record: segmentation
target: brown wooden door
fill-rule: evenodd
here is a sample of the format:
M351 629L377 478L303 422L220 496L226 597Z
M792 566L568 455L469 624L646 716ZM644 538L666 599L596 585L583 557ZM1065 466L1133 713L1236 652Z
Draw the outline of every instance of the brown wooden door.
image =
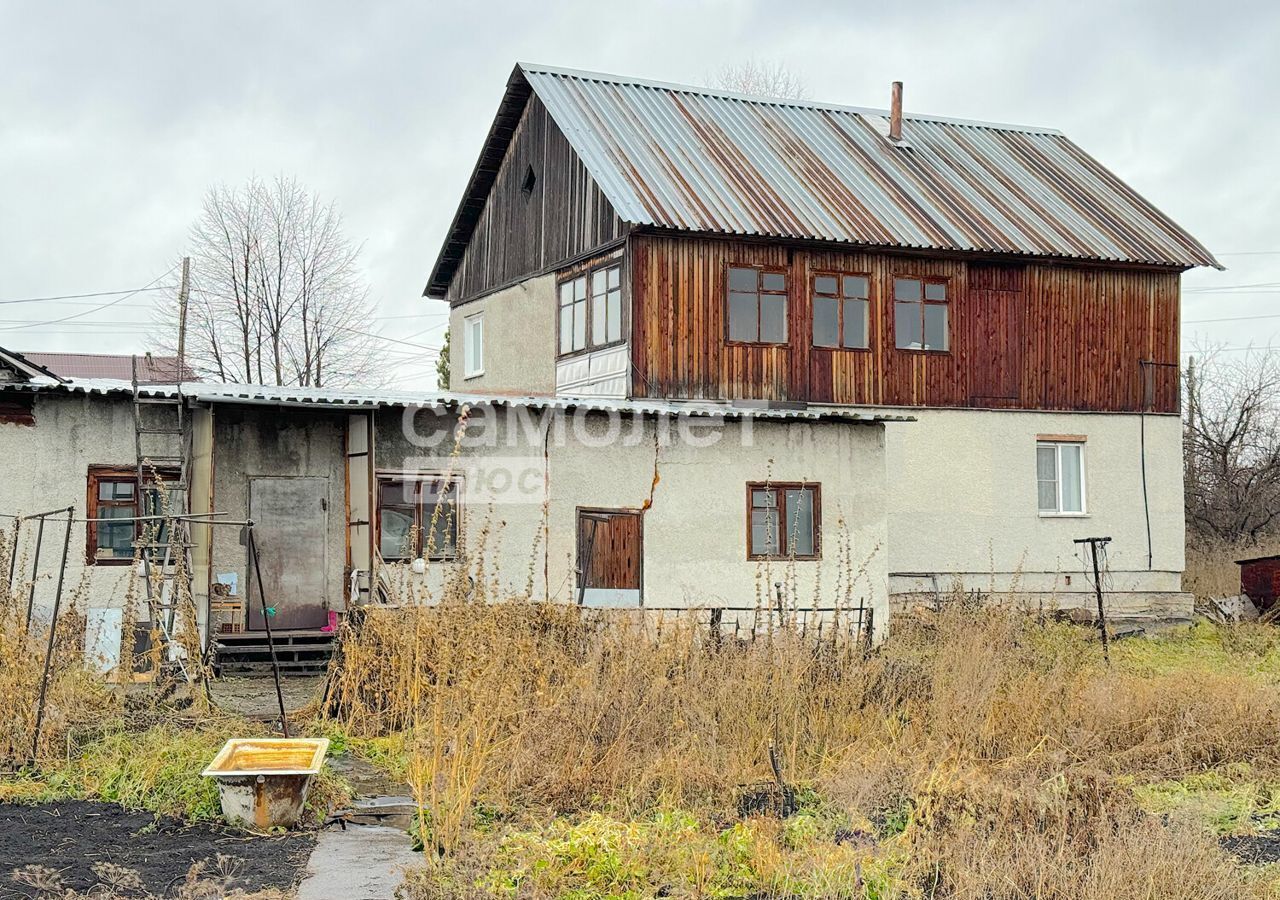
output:
M577 538L578 602L588 606L642 606L642 513L637 510L579 509Z
M968 318L966 335L968 366L971 374L970 403L977 406L1015 406L1020 398L1025 334L1025 268L1012 266L974 265L969 268L969 295L963 314Z

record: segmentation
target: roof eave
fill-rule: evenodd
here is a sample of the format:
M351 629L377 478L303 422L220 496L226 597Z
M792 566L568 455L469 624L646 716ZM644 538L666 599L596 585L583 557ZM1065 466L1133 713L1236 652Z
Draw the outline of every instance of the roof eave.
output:
M494 118L424 290L423 297L443 300L481 214L512 136L532 92L521 65L517 63L511 74Z
M49 369L30 360L20 353L0 347L0 361L21 372L29 378L36 377L46 377L52 379L56 382L62 383L66 380Z

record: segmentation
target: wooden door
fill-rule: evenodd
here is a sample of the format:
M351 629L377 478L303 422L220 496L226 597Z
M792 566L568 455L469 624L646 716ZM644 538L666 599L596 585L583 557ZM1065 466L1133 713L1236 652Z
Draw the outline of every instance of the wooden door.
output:
M328 519L329 478L308 477L259 477L250 479L250 516L254 523L254 533L266 605L276 611L270 622L273 629L313 629L327 625ZM264 626L253 561L249 559L248 583L249 625L250 630L262 630Z
M595 509L579 509L577 539L578 601L580 605L602 607L637 607L642 605L642 513L637 510Z
M967 318L965 330L970 378L970 401L971 405L1001 407L1018 405L1022 389L1023 345L1025 338L1025 268L1019 266L971 265L968 274L969 295L961 313Z

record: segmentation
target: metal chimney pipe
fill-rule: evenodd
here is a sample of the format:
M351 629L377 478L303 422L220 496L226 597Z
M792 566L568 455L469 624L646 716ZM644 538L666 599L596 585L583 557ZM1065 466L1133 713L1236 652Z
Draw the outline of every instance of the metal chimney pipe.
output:
M902 140L902 101L903 83L895 80L892 84L892 93L889 128L889 138L894 142Z

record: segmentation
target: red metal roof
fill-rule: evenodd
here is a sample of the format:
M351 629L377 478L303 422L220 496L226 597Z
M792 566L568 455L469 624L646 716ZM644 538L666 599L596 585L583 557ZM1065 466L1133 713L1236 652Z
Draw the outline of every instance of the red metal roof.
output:
M45 368L62 378L104 378L128 381L132 380L132 359L130 355L111 354L24 352L23 356L29 361ZM139 382L146 384L169 384L200 380L191 367L184 367L180 378L177 356L137 356Z

